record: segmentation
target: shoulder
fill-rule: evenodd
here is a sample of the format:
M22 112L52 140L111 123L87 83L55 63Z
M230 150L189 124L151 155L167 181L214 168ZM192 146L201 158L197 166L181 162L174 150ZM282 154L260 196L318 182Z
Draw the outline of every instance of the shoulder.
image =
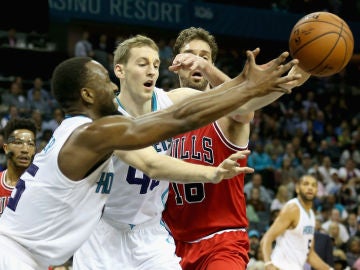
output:
M300 210L299 206L294 200L290 200L285 204L281 210L280 215L282 215L282 216L292 220L293 223L294 221L294 226L296 226L298 220L300 215Z

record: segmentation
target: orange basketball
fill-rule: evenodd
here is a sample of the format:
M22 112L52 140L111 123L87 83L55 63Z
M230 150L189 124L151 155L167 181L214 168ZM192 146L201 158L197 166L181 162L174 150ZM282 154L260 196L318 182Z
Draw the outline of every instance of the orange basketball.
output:
M314 76L321 77L330 76L339 72L348 64L353 53L354 43L353 35L349 27L345 21L336 15L328 12L315 12L305 16L298 21L292 29L289 41L289 49L291 57L298 59L301 68Z

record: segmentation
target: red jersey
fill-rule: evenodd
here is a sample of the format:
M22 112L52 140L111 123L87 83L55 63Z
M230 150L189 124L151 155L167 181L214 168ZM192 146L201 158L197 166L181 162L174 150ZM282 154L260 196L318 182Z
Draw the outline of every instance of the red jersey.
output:
M0 217L3 212L7 204L11 194L14 187L12 187L7 184L6 183L5 178L6 180L6 174L7 170L5 170L0 172Z
M193 183L189 184L171 183L169 189L169 193L165 209L163 213L163 218L176 241L194 241L219 231L230 229L246 228L248 225L246 214L246 202L244 192L244 174L241 174L229 180L224 180L217 184L205 183ZM199 129L177 136L173 138L171 155L191 163L200 164L211 166L218 166L221 162L232 154L240 150L245 150L247 146L242 148L231 143L226 139L216 123L213 123ZM240 161L240 166L245 166L247 161L244 159Z

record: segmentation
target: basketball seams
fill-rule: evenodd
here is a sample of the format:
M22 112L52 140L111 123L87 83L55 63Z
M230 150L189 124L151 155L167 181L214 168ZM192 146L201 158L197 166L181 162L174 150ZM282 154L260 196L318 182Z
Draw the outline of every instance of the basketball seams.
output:
M343 28L337 24L331 22L319 20L313 20L311 21L305 21L299 24L296 24L294 27L294 29L302 25L310 23L320 23L329 24L339 29ZM339 24L340 22L342 26L343 24L343 22L339 21Z
M322 65L328 58L333 52L339 42L341 36L340 33L336 33L338 34L338 37L335 42L333 46L325 56L319 63L320 64L318 64L314 67L308 70L309 73L310 71L310 73L314 71L318 68L320 67L318 66L322 66ZM326 67L325 65L324 68L322 70L317 72L321 74L321 71L323 71ZM320 35L322 36L318 36L319 38L325 35ZM318 38L313 39L315 40Z
M311 43L324 36L330 34L335 34L339 36L340 35L339 32L327 32L325 33L324 33L320 35L316 36L312 39L307 41L307 42L303 44L293 52L293 54L295 57L297 53L303 48L307 46ZM336 43L338 40L337 38L337 40Z

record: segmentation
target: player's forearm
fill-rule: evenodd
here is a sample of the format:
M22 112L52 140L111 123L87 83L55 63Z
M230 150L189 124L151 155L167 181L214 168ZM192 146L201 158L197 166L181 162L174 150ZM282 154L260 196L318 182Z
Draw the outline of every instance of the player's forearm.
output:
M260 244L260 247L263 254L263 259L265 263L271 261L272 245L272 241L271 241L267 238L263 237Z
M122 129L123 141L127 139L127 148L122 148L125 150L138 149L140 144L144 147L155 142L164 140L175 135L195 129L210 123L226 115L251 99L255 96L253 89L249 89L244 83L242 85L228 89L222 85L212 91L202 93L168 108L168 109L141 116L135 119L135 124L128 129Z
M203 71L204 75L206 79L212 87L215 87L223 83L231 80L231 78L229 77L215 66L215 65L209 63Z
M158 155L157 160L152 162L147 165L149 165L144 173L153 179L160 180L167 180L173 182L189 183L194 182L212 182L216 173L216 167L205 166L203 165L198 165L186 162L179 159L163 155Z
M282 96L284 93L277 92L273 92L266 95L267 96L257 97L252 99L248 102L241 106L231 113L231 115L238 114L251 113L249 112L255 111L266 106L270 104Z

